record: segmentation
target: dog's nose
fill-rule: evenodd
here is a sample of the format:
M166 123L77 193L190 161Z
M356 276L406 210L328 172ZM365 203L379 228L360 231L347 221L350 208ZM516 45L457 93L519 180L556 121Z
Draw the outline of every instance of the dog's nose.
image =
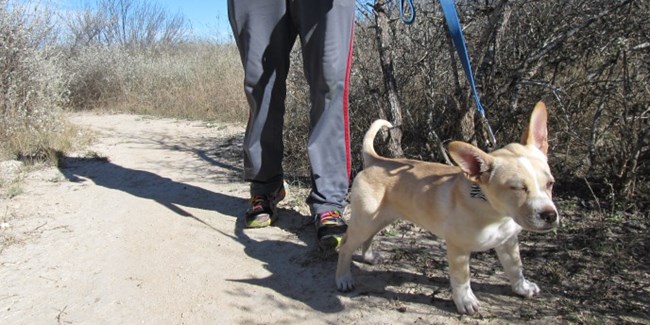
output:
M546 211L542 212L539 214L541 219L548 223L554 223L557 219L557 213L554 211L552 210L548 210L550 211Z

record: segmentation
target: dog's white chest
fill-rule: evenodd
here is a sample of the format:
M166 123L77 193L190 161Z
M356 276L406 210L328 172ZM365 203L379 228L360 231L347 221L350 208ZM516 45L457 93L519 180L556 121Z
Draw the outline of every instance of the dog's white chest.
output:
M504 243L513 236L517 235L522 229L512 218L506 218L503 222L491 224L484 228L481 231L476 238L476 246L474 250L479 251L491 249Z

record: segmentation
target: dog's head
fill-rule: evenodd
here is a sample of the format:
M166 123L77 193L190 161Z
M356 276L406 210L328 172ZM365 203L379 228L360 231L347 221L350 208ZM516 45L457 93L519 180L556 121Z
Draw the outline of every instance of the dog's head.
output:
M538 102L532 113L529 124L522 136L521 143L513 143L506 146L489 154L469 144L461 142L452 142L449 146L449 152L453 159L466 174L470 180L478 184L485 197L494 208L505 216L511 216L523 229L540 232L552 230L559 225L559 215L552 199L552 189L554 180L547 162L548 143L547 138L547 111L544 103Z

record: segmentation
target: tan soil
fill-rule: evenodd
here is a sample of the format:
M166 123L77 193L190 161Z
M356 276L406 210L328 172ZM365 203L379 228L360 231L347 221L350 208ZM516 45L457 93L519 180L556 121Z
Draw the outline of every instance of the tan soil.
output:
M309 224L301 190L295 190L281 206L280 220L274 228L243 230L238 218L247 208L248 185L240 180L242 127L124 115L74 114L70 120L97 132L97 141L86 151L65 159L62 168L47 168L26 173L22 181L22 194L0 200L0 323L6 324L309 324L409 324L488 323L524 323L537 303L554 300L546 294L528 301L512 295L496 262L476 271L474 288L485 309L478 317L458 316L450 299L444 264L444 246L429 236L408 225L397 226L382 236L382 249L388 257L386 265L372 266L357 264L354 270L359 286L355 292L340 295L334 288L335 256L323 257L314 247L315 230ZM436 259L419 264L432 267L420 269L397 258L419 250L433 251ZM539 323L555 322L557 318L550 312L544 315L532 313Z

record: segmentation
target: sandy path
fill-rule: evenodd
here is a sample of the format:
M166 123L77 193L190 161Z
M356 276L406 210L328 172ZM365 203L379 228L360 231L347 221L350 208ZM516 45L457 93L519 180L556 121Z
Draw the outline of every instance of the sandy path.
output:
M109 159L69 158L62 169L53 168L30 173L24 180L24 193L1 202L4 248L0 255L0 324L95 324L104 323L127 324L291 324L302 323L371 324L456 323L459 319L448 299L432 307L428 294L391 292L387 285L396 275L377 269L373 272L354 271L365 285L356 293L340 296L333 287L334 258L324 258L313 249L314 231L298 208L301 199L288 200L283 207L278 225L267 229L243 230L237 219L246 209L247 185L240 181L240 148L242 129L234 126L208 127L203 123L147 118L129 115L73 115L72 120L99 133L98 140L89 150ZM442 286L447 279L439 279Z

